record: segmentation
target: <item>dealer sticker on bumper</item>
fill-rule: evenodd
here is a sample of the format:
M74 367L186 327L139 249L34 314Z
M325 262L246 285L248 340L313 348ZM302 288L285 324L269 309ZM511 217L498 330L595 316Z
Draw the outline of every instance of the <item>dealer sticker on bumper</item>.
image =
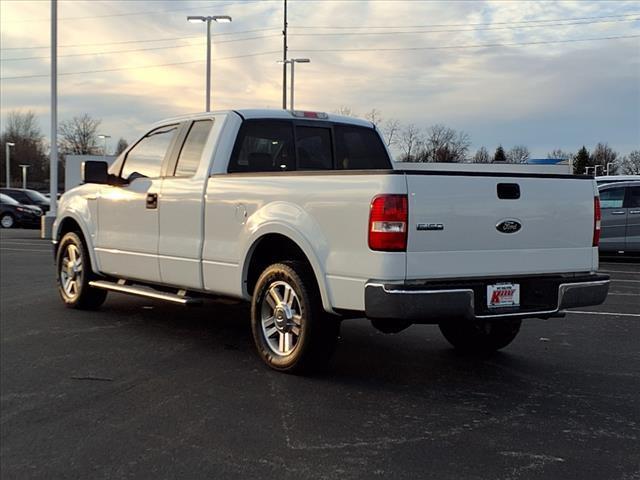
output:
M520 284L504 283L499 283L501 284L487 285L487 306L491 308L498 307L514 307L520 305Z

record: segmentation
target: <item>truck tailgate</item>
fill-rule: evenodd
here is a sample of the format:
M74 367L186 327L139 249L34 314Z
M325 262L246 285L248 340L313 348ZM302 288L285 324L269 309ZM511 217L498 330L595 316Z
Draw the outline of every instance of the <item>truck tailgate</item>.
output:
M594 220L594 186L592 180L566 176L549 175L497 176L439 172L406 172L409 207L407 257L407 279L480 277L577 272L587 272L597 269L597 251L592 247Z

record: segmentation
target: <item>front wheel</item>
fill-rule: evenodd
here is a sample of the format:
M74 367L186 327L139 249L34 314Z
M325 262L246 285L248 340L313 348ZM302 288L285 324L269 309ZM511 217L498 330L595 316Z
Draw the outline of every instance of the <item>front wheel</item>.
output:
M91 269L91 264L86 245L78 233L74 232L68 232L61 239L57 253L57 269L58 291L65 305L70 308L81 309L96 309L104 303L107 295L106 290L92 288L89 283L95 276Z
M458 350L464 352L475 352L488 353L496 351L505 347L511 343L520 331L521 324L521 320L480 322L461 319L440 323L439 327L444 337Z
M308 372L323 367L329 360L335 349L339 331L339 321L326 313L323 309L319 291L312 270L302 262L285 262L268 266L258 280L253 294L251 316L252 332L259 355L267 365L276 370L294 373Z
M13 228L15 225L15 221L14 217L10 214L8 213L4 213L0 219L0 226L3 228Z

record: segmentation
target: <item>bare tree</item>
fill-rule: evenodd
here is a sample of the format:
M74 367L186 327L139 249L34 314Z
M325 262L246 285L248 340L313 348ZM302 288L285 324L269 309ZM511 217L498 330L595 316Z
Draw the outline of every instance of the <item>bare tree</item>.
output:
M615 162L619 154L613 150L607 143L598 143L590 156L591 164L595 166L600 165L602 168L599 173L604 173L607 169L607 164L611 164L609 170L611 174L616 174L618 166Z
M622 158L621 165L623 174L632 175L640 175L640 150L634 150L627 155Z
M526 163L530 156L529 150L526 146L522 145L517 145L512 148L506 153L506 158L508 163Z
M554 159L569 160L573 158L574 154L570 152L563 151L562 149L554 149L553 151L547 154L547 158L550 159Z
M423 148L417 156L417 161L426 162L440 162L447 163L464 161L470 145L470 138L468 134L464 132L459 132L441 124L437 124L432 126L428 129L425 143Z
M372 123L377 127L381 126L383 122L383 118L380 111L375 108L372 108L371 110L364 115L364 118L368 120Z
M422 147L424 140L422 135L417 127L413 124L409 124L405 126L400 135L399 142L399 146L403 153L400 158L400 161L409 162L418 161L416 156Z
M86 113L79 117L73 117L73 119L61 122L59 128L59 133L61 137L61 151L67 154L93 154L98 150L97 143L97 131L101 123L100 119L94 119Z
M29 173L29 180L42 182L46 180L47 174L47 166L44 139L34 112L10 111L7 115L6 120L3 124L5 128L0 137L0 170L4 179L6 160L5 155L7 142L14 143L11 152L10 177L16 182L20 177L20 169L19 164L27 164L31 166Z
M483 146L481 146L476 152L473 158L473 162L476 163L491 163L491 157L490 157L487 149Z
M382 133L387 147L392 147L398 143L398 135L401 127L399 121L395 119L389 119L384 123L384 127L382 129Z
M128 146L128 142L123 138L119 138L118 142L117 143L115 154L118 155L124 151Z
M352 108L346 105L341 105L341 106L334 110L334 113L345 116L354 117L356 116L355 112L352 109Z

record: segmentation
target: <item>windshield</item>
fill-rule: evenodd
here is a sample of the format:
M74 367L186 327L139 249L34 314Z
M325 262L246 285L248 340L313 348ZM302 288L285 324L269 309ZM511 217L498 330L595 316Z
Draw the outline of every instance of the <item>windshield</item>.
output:
M0 203L12 205L19 205L19 202L18 202L12 198L4 194L0 193Z
M31 200L38 203L42 203L49 204L49 199L39 192L32 190L27 190L29 191L25 191L25 192Z

